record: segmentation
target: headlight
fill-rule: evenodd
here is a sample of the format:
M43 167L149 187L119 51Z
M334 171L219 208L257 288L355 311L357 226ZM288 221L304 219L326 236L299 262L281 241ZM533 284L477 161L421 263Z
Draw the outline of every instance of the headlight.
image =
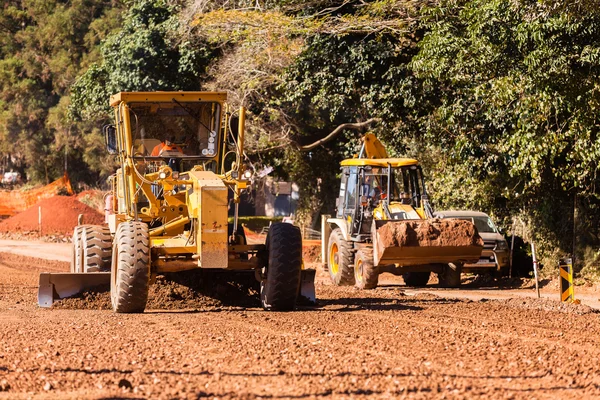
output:
M167 176L166 172L162 171L164 172L160 172L159 174L159 178L162 179L166 179Z
M508 249L508 245L506 241L504 240L500 240L502 241L496 241L496 250L506 250Z
M247 169L244 173L244 178L246 179L250 179L252 175L252 171L248 170Z

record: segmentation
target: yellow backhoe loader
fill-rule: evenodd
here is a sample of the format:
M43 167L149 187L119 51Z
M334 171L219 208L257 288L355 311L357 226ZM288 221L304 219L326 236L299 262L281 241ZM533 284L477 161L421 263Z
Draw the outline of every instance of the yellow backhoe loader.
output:
M39 306L50 307L55 300L70 296L91 287L110 283L111 301L114 312L125 313L143 312L147 302L149 286L157 274L195 269L219 269L253 272L260 282L260 299L265 310L293 310L300 298L315 302L314 270L303 270L301 234L299 228L287 223L274 224L270 227L265 244L248 245L242 230L238 226L238 207L241 192L247 188L243 158L245 110L240 108L237 137L230 127L232 113L228 109L225 92L121 92L110 97L110 104L114 109L115 123L104 127L107 150L116 157L120 166L110 180L113 189L107 199L106 226L80 225L75 228L73 238L73 258L70 273L41 273L38 297ZM228 224L228 210L232 206L234 224Z
M482 240L473 224L467 221L434 219L425 186L422 171L417 160L404 158L389 158L383 144L372 134L365 134L359 157L341 161L342 176L335 217L326 214L322 218L322 260L335 285L355 285L359 288L367 289L377 287L380 273L387 272L402 276L408 286L425 286L429 280L431 272L437 272L441 287L459 287L462 263L475 262L479 259L483 246Z

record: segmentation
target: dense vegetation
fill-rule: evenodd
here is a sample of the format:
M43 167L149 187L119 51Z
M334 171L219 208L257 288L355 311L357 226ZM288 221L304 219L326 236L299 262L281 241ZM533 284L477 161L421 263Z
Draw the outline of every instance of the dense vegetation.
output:
M98 128L107 115L107 97L118 90L228 89L232 101L249 109L248 159L256 169L269 164L281 178L296 180L302 189L302 216L308 220L333 209L339 160L354 153L361 133L371 129L398 155L419 157L428 173L429 186L436 208L470 208L490 212L508 229L516 217L528 226L524 235L538 243L548 264L576 247L580 261L586 260L588 272L598 257L600 212L598 187L600 78L600 12L592 0L441 0L435 1L367 0L212 0L56 1L26 0L6 3L0 11L0 153L33 182L50 180L63 173L65 161L72 178L92 184L101 183L111 168L111 160L104 155ZM346 123L334 139L318 146L310 145Z

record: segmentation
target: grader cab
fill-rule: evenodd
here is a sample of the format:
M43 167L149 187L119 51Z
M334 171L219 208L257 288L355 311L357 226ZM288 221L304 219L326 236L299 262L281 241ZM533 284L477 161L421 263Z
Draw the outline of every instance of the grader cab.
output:
M75 228L73 239L73 258L70 273L41 273L38 303L49 308L55 300L73 295L93 286L110 283L111 301L114 312L143 312L147 302L149 286L157 274L196 269L218 269L254 272L260 283L260 297L263 308L269 310L293 310L300 298L314 301L314 270L303 269L301 233L297 227L286 223L275 224L270 228L265 244L247 245L243 230L238 226L238 207L241 192L247 188L248 181L244 179L244 108L240 109L237 137L230 129L231 115L224 92L124 92L111 96L110 103L114 109L115 123L104 128L107 150L117 158L120 167L110 179L112 190L107 197L106 226L79 225ZM229 208L233 208L233 223L228 223Z

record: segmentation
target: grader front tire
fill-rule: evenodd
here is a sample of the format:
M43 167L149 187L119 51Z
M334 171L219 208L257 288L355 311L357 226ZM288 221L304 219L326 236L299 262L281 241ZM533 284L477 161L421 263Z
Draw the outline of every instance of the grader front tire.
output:
M83 272L105 272L110 271L111 267L112 251L112 238L108 227L93 225L84 226L82 230L81 241L83 268Z
M114 311L118 313L143 313L147 303L150 277L150 256L148 227L144 222L122 222L118 228L114 239L111 274L111 302Z
M302 240L299 228L287 223L277 223L270 227L267 238L268 263L261 282L261 302L264 309L272 311L291 311L295 308L299 293L301 280L302 258Z
M82 241L82 233L85 226L75 226L72 238L73 246L73 250L70 268L70 273L76 273L83 272Z

